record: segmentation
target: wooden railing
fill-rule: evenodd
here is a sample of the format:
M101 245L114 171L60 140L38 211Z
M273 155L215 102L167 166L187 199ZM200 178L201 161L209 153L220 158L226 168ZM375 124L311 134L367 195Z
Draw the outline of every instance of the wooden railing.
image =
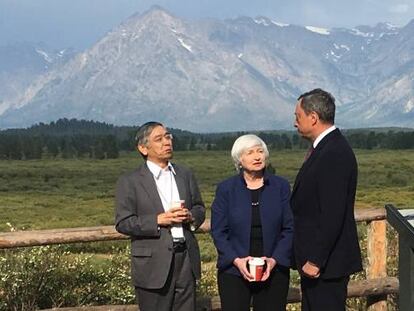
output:
M386 266L387 250L386 227L386 214L385 209L381 208L377 209L371 208L369 209L356 209L355 218L357 222L365 222L367 226L367 262L366 271L367 279L360 281L350 281L348 288L348 297L367 297L367 310L372 311L378 311L387 310L387 295L397 293L399 289L398 279L394 277L387 277ZM21 231L0 233L0 249L58 244L101 241L125 240L130 238L115 231L114 226L101 226L99 227L91 227L47 230L29 231ZM88 307L88 310L136 310L137 306L102 306L100 307ZM204 305L208 303L207 309L216 310L220 310L220 302L218 297L213 297L207 302L204 300L199 302ZM290 288L288 298L289 302L300 302L300 290L297 288ZM206 233L210 231L210 221L207 219L197 231L199 233ZM86 310L81 308L64 308L58 310Z

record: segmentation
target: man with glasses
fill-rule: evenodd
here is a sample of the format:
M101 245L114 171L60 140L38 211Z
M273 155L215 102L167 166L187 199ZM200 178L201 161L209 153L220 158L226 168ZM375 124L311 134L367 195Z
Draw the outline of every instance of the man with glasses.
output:
M166 311L175 310L190 311L195 310L195 280L201 275L199 248L193 232L202 224L205 218L205 209L197 183L192 173L188 169L170 162L173 155L172 134L159 122L147 122L139 128L135 137L137 150L143 157L146 162L132 172L125 174L119 178L116 189L116 216L115 222L116 230L131 237L131 274L140 311Z

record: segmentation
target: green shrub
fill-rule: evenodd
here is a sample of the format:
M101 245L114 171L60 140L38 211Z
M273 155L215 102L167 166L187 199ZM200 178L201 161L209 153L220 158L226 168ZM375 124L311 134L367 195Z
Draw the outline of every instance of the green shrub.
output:
M27 311L55 307L87 305L118 304L132 303L134 299L134 294L130 285L129 258L127 249L112 256L107 256L99 265L93 256L81 254L75 256L56 247L45 246L12 251L8 250L0 252L0 310L21 310Z

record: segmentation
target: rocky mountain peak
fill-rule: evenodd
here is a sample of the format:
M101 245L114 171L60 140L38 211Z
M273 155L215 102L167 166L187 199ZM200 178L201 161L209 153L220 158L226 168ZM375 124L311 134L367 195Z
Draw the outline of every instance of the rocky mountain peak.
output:
M291 128L293 111L297 96L316 87L327 89L338 99L338 126L414 126L412 66L406 65L413 63L414 35L411 24L403 28L405 33L384 23L375 27L360 26L351 30L337 29L329 30L282 24L265 17L248 18L243 17L232 20L189 21L174 16L160 7L153 7L147 12L133 15L84 52L79 54L70 61L37 77L14 98L0 99L0 127L26 126L39 122L47 122L63 118L91 119L121 125L136 125L151 119L160 120L169 126L200 132L210 131L278 129ZM396 51L399 58L395 61Z

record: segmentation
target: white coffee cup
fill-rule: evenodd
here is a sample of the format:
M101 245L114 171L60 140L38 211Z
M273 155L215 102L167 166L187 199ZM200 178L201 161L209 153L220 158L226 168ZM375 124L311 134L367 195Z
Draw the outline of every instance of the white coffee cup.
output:
M250 274L255 278L251 281L260 281L262 277L264 269L265 262L262 258L258 257L254 257L248 261L249 268Z
M171 208L185 208L185 200L177 200L179 201L175 201L171 202Z

